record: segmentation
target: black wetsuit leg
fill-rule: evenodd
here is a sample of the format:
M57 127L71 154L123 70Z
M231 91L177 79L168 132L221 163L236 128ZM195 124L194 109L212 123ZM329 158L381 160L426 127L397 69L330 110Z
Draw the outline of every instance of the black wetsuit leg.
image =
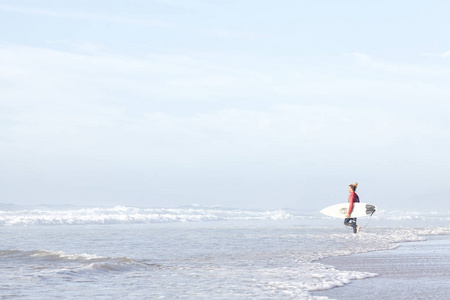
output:
M353 228L353 233L356 233L357 231L357 225L356 223L357 219L355 218L345 218L344 223L347 226L349 226Z

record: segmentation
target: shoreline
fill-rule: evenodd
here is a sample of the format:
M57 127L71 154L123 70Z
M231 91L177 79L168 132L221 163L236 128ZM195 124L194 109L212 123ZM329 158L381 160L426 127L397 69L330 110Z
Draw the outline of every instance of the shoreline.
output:
M320 259L320 263L332 266L339 270L369 272L378 274L378 276L354 281L342 287L336 287L328 290L311 292L312 296L328 297L330 299L357 299L361 300L368 299L450 299L448 292L448 285L450 265L450 235L438 235L436 236L426 236L426 240L422 241L401 243L398 248L373 252L355 254L347 256L331 257Z

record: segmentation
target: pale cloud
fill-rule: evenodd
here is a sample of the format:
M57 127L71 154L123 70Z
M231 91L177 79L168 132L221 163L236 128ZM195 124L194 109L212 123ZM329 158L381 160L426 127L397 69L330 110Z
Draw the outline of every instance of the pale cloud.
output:
M434 124L422 124L392 113L401 110L395 106L421 101L426 97L431 97L431 102L450 94L448 86L430 85L418 81L413 84L400 81L393 82L369 78L355 78L345 74L339 79L335 73L306 76L298 73L272 74L270 69L247 69L238 60L237 65L227 64L212 57L208 59L176 54L152 54L136 57L107 53L101 50L84 53L67 52L14 45L4 46L0 47L1 64L0 79L2 90L0 105L3 112L3 118L21 126L16 126L14 134L32 136L53 136L58 141L58 132L86 132L87 136L97 134L87 128L97 128L101 137L114 128L126 139L129 133L144 140L148 133L152 141L164 137L160 142L162 146L178 139L192 146L190 140L211 141L218 145L247 145L251 148L264 147L275 145L298 148L313 145L342 148L346 146L344 135L352 131L371 146L388 145L409 128L404 136L446 134L437 128L423 130ZM219 104L218 109L206 109L204 113L174 114L171 107L186 107L215 102ZM262 100L267 102L266 108L259 110L251 110L234 105L225 105L232 99L238 104L240 100L256 104ZM353 54L360 62L370 66L381 67L378 63L365 54ZM377 104L364 104L368 99L386 104L377 109ZM156 108L156 103L166 103L166 109ZM315 71L311 67L303 70L305 75ZM302 97L304 104L293 101L296 97ZM319 101L319 105L307 100L311 97ZM348 119L349 114L357 119L352 121ZM355 132L355 123L360 127Z
M16 45L1 45L0 50L0 83L2 87L3 105L24 106L41 101L48 103L107 103L111 101L126 102L131 106L147 103L159 103L167 107L171 103L188 107L190 102L216 104L223 106L239 107L240 100L257 105L261 102L269 104L302 102L308 103L365 105L367 100L393 106L426 101L446 106L450 95L450 88L447 83L450 78L450 70L443 67L378 61L367 55L358 53L349 56L359 62L349 61L301 62L291 65L285 61L280 69L278 62L268 57L257 58L266 61L264 65L256 66L245 57L226 58L212 55L166 54L150 53L139 56L128 56L109 52L101 45L80 41L71 42L73 48L72 52ZM370 69L375 69L383 73L375 73Z
M263 36L254 34L249 32L241 31L238 32L225 29L220 29L216 28L208 31L209 34L213 36L229 39L239 39L254 40L263 38Z
M106 160L112 162L135 161L140 164L164 163L169 165L190 163L194 161L203 164L218 162L227 157L232 157L233 161L276 159L280 161L302 161L317 153L329 152L330 158L346 152L350 141L358 141L351 146L351 153L380 150L392 148L390 155L406 157L403 148L415 146L425 140L434 140L446 135L445 130L434 124L424 123L392 112L388 109L366 108L353 108L325 105L276 105L265 111L259 111L240 109L226 109L196 114L189 116L179 116L165 112L147 112L140 116L133 116L126 113L126 107L116 107L109 105L99 105L79 104L75 108L69 106L43 110L35 109L27 112L15 111L11 117L2 116L2 120L8 120L12 123L2 137L10 143L2 142L3 157L11 156L9 144L15 146L16 155L26 154L32 147L36 155L53 159L95 157L100 161ZM280 158L279 153L292 153ZM293 153L302 153L301 157Z
M236 176L242 173L249 178L255 178L264 170L267 181L283 187L283 175L309 178L314 176L333 181L339 174L348 173L384 178L386 169L396 176L411 176L402 168L417 168L424 171L435 166L447 167L448 129L446 125L449 89L444 76L436 74L442 80L430 85L421 82L421 77L410 77L411 82L399 81L396 76L387 78L372 77L373 69L356 63L343 66L342 62L299 63L294 65L284 64L279 69L270 67L280 62L265 58L267 64L256 68L245 59L228 59L215 55L203 56L180 53L166 54L150 53L138 56L116 54L100 48L93 51L65 51L17 45L1 45L0 50L0 160L6 170L20 170L24 174L32 174L29 170L57 170L45 180L58 180L71 172L81 172L79 178L96 183L103 181L94 174L112 172L116 184L129 179L121 170L133 170L166 185L176 181L182 185L190 175L214 182L239 182ZM206 200L214 190L203 191L203 184L199 190L186 190L201 193ZM359 54L360 62L371 65L376 60ZM445 100L438 109L431 105L441 98ZM296 188L294 183L284 188ZM222 171L226 179L219 176Z
M175 27L175 25L159 21L147 20L140 19L136 18L130 18L113 15L101 14L90 13L72 12L66 12L62 11L45 9L22 7L13 6L5 5L0 5L0 10L14 13L47 17L65 18L80 19L97 21L125 23L130 24L147 26L166 27Z
M5 101L15 105L20 105L21 101L30 102L33 98L48 101L66 102L70 100L80 102L92 101L97 102L126 97L128 102L143 101L168 101L183 102L189 100L212 102L229 97L239 97L243 90L248 90L256 96L264 96L264 89L271 89L263 86L265 75L258 72L234 65L228 65L214 60L176 54L171 55L153 54L137 57L114 54L102 52L98 47L87 44L92 51L85 53L67 52L41 48L26 47L14 45L0 47L2 68L0 72L0 77L5 84L3 93ZM261 92L256 88L261 87Z
M29 8L19 7L7 5L0 5L0 10L14 13L23 14L36 15L54 17L61 17L64 15L60 13L55 11L32 8Z
M441 76L450 76L450 68L444 66L438 65L426 65L415 63L401 63L393 61L380 60L372 58L371 56L363 53L350 53L349 56L352 57L363 66L391 73L395 73L407 75L414 75ZM442 56L443 57L447 56L445 52Z
M73 50L76 52L86 53L97 54L102 54L107 52L108 50L105 46L101 44L88 41L78 40L61 40L63 41L53 42L49 42L46 44L55 45L64 44L68 46Z
M450 57L450 49L449 51L442 53L441 56L442 58L446 58L445 59Z
M228 39L257 39L261 37L250 32L246 32L243 30L238 31L222 28L201 28L185 24L179 24L176 22L165 22L157 20L152 20L133 17L134 18L119 16L121 15L102 13L70 12L58 10L44 9L4 5L0 5L0 11L9 12L19 14L38 16L45 17L71 19L87 20L101 22L123 23L123 24L143 26L164 28L182 32L187 32L191 34L200 34ZM181 7L190 6L195 3L181 4L181 2L167 1L160 1L163 3L173 6L175 3ZM197 5L204 6L208 2L195 2Z
M3 100L3 105L24 106L41 101L48 103L90 103L127 102L131 107L146 103L158 103L167 107L170 103L188 107L190 102L216 104L220 107L228 106L239 107L239 103L255 103L264 102L272 105L278 103L295 103L300 100L308 103L339 104L366 105L364 99L395 106L427 100L445 106L450 93L450 88L447 83L450 76L450 71L443 67L435 67L402 64L400 68L394 63L379 62L364 54L352 54L360 64L344 64L338 61L331 63L327 61L320 64L314 62L309 64L301 62L294 65L284 64L282 69L272 68L276 63L268 57L259 59L266 61L265 65L255 67L244 58L237 57L233 59L211 55L166 54L150 53L139 56L127 56L108 52L103 46L86 42L73 42L73 51L68 52L49 49L14 45L4 45L0 47L0 59L2 66L0 72ZM391 74L390 77L383 74L375 75L367 67Z
M240 102L257 106L261 101L271 106L299 102L341 106L367 106L366 102L393 107L410 103L428 102L448 106L447 100L450 95L450 89L444 67L433 73L433 69L421 66L407 65L400 69L394 64L381 63L364 54L353 54L360 64L348 65L338 61L333 64L328 62L308 64L300 62L295 65L284 64L281 70L271 68L277 63L268 58L259 58L266 61L266 65L257 67L239 58L231 59L213 55L205 56L181 54L166 54L150 53L139 56L127 56L108 52L100 45L75 41L74 51L68 52L49 49L16 45L1 45L0 50L0 84L2 88L1 106L29 109L35 107L78 107L83 104L96 105L112 104L128 107L145 106L147 111L140 111L141 114L160 109L151 107L164 105L169 113L172 107L186 107L203 104L217 104L218 108L223 107L240 108ZM416 73L408 72L408 77L398 76L374 76L367 66L388 73L416 69ZM419 70L428 72L433 80L424 80Z

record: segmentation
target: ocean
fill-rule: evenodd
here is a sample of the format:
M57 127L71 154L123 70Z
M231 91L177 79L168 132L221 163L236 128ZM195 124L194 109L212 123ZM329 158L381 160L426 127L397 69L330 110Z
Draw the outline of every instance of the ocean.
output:
M352 234L351 228L345 227L342 220L327 217L316 211L287 209L279 210L255 210L215 207L186 206L177 208L102 207L48 206L22 207L0 203L0 299L299 299L327 299L312 296L312 292L345 285L355 280L378 276L368 268L367 272L346 271L318 262L322 258L398 248L399 243L424 240L431 235L449 235L449 212L411 212L379 211L370 219L361 217L357 222L365 227L359 235Z

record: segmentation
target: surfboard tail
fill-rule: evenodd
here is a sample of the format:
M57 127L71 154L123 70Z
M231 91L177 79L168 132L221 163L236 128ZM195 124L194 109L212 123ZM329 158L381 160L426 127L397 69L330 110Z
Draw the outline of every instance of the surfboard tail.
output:
M376 209L376 206L369 204L367 204L366 207L366 214L369 215L373 215L371 214L375 213Z

